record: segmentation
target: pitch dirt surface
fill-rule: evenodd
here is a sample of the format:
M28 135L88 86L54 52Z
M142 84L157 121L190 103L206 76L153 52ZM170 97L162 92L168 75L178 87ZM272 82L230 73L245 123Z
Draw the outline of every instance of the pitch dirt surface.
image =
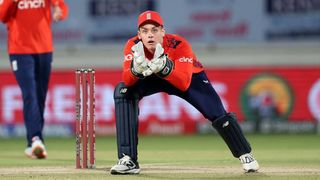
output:
M239 175L244 174L240 167L202 167L186 166L180 165L182 166L174 165L176 166L169 165L149 164L147 165L141 165L141 174L160 174L158 173L169 174L167 173L174 174L188 173L195 174L230 174ZM110 167L103 168L87 169L76 169L73 167L21 167L17 168L15 167L13 168L0 168L0 175L30 174L79 174L77 173L84 174L109 174ZM311 174L320 176L320 169L311 167L283 167L262 167L257 174L278 175L276 174L287 175L309 175Z

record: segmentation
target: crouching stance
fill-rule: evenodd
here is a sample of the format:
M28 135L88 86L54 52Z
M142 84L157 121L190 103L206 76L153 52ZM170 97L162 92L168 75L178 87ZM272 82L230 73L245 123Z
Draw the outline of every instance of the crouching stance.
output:
M116 86L114 93L114 97L116 116L117 144L119 162L110 169L111 174L138 174L140 171L137 148L138 142L138 118L139 112L138 107L138 103L143 97L162 92L180 97L195 107L206 118L211 121L213 126L224 140L235 158L239 158L243 166L244 172L255 172L259 169L259 165L252 155L250 145L244 136L242 131L233 113L227 113L222 104L220 98L212 86L204 71L202 64L196 58L189 43L181 37L176 35L166 34L161 16L157 12L151 11L146 11L141 14L138 19L138 35L130 39L125 46L124 53L125 58L123 62L123 81Z

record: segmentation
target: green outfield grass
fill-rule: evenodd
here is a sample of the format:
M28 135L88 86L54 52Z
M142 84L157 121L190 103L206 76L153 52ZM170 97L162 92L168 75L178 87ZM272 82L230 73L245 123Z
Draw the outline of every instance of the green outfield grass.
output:
M116 141L115 137L98 137L96 144L96 169L86 170L79 170L75 169L75 142L74 138L47 138L46 145L48 152L48 158L44 160L32 160L24 156L25 140L21 138L0 139L0 179L127 179L219 179L320 179L320 136L308 134L284 135L249 135L247 136L254 150L254 154L260 164L261 168L259 173L244 174L239 161L233 157L222 140L218 135L213 134L209 135L185 136L142 136L139 140L139 160L141 168L141 174L132 176L114 176L109 174L109 169L117 162L116 151Z

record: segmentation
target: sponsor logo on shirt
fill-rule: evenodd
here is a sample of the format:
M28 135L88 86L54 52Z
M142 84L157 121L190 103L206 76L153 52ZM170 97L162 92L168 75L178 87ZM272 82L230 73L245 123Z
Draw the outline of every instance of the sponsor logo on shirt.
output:
M193 59L191 58L190 58L183 57L177 60L180 62L182 62L193 63Z
M126 56L125 54L124 60L127 61L131 61L133 58L132 54L127 54Z
M45 0L23 0L19 1L18 5L18 9L22 10L26 9L30 9L43 8L45 7Z

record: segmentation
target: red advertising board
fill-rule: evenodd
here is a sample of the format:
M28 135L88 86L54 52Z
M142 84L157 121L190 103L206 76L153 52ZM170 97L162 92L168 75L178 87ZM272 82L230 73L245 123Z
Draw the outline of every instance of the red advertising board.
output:
M320 120L320 66L312 67L250 67L228 68L212 68L206 69L207 74L217 92L220 96L227 110L236 113L240 122L249 121L254 121L258 116L267 117L271 114L284 121L293 122L309 122L313 123ZM181 99L174 96L170 96L160 93L145 98L140 101L139 129L141 134L172 134L195 133L197 123L206 121L202 115L195 109ZM52 73L46 106L45 118L47 126L62 125L68 125L73 127L75 120L75 75L73 70L56 70ZM115 134L115 126L113 94L113 90L115 86L121 79L121 70L115 69L96 69L96 108L95 112L97 123L97 130L98 134ZM8 126L23 125L21 92L11 71L0 72L0 127L3 128Z

